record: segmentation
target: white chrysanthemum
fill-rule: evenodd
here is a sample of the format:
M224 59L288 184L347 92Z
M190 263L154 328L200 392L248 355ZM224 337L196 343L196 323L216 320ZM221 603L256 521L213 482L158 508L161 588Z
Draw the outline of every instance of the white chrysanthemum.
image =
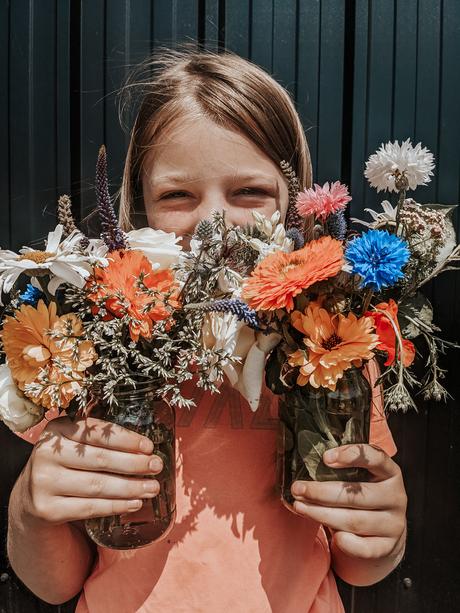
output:
M50 232L46 241L45 251L35 250L29 247L23 247L18 254L8 250L0 250L0 292L8 293L20 275L26 273L33 277L37 277L49 274L50 279L47 290L53 295L62 283L67 283L82 288L91 272L91 262L98 261L104 266L105 259L96 253L89 254L80 248L80 242L84 236L77 230L74 231L61 242L64 227L59 223L54 231Z
M397 192L396 181L397 177L402 174L406 177L409 189L415 190L420 185L426 185L431 179L435 165L433 155L426 147L422 148L419 142L414 149L409 138L400 145L398 141L382 144L377 152L371 156L367 162L364 174L371 186L376 188L377 192L384 191Z

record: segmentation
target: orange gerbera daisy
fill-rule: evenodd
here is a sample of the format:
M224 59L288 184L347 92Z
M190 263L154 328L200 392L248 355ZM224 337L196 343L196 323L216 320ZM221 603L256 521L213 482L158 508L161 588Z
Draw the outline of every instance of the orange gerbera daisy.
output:
M394 300L390 299L388 303L383 302L376 305L377 311L369 311L364 314L373 319L377 334L380 341L377 348L388 353L385 366L390 366L395 362L396 354L396 346L399 352L399 344L396 340L396 329L401 337L399 324L397 316L398 310L398 306ZM404 366L407 367L411 365L415 358L415 345L409 340L401 338L402 346L402 361Z
M127 317L131 339L137 343L140 336L149 339L152 333L153 322L170 319L173 309L178 307L178 291L172 271L168 270L154 270L149 260L141 251L136 250L112 251L108 257L109 265L103 268L96 268L94 273L87 282L88 297L94 304L93 312L97 313L103 305L107 312L107 319Z
M50 303L47 307L41 299L36 308L30 305L24 305L12 315L5 318L3 329L0 334L12 376L20 389L34 402L46 408L57 407L66 408L71 400L79 391L80 383L74 385L73 380L82 382L84 378L84 371L91 366L97 357L92 342L82 338L84 330L81 320L73 313L57 316L55 302ZM39 383L33 391L25 386Z
M309 242L301 249L290 253L278 252L269 255L259 263L243 287L243 297L248 302L250 307L256 310L267 310L286 309L290 312L294 307L294 297L315 283L334 276L340 271L343 265L343 251L341 242L326 236L317 240Z
M365 317L357 318L352 312L346 316L342 314L331 314L317 303L310 303L305 312L294 311L291 316L292 325L298 330L306 335L304 340L307 350L299 349L288 357L289 365L300 367L297 383L301 385L309 384L316 388L325 387L334 391L338 380L343 376L343 372L353 366L360 367L363 361L371 359L374 355L372 351L377 345L379 341L378 336L372 333L373 327L372 319Z

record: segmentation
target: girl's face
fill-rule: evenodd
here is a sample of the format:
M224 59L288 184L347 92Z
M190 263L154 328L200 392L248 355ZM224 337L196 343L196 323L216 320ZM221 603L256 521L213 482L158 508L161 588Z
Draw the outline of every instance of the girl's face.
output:
M288 202L288 192L286 180L280 168L257 148L255 144L243 135L219 126L204 117L192 122L186 121L176 125L156 143L146 157L142 178L145 207L149 226L182 236L184 246L188 246L190 237L196 225L201 219L210 218L212 210L225 211L227 222L232 225L241 225L254 222L250 210L256 210L269 218L277 209L281 214L281 220L285 218Z

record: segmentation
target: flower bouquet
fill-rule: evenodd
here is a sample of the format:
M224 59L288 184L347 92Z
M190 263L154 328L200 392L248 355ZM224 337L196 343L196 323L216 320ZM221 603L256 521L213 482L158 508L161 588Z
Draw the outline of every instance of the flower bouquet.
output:
M374 395L371 387L383 383L385 409L392 410L415 408L413 396L418 387L425 399L445 400L447 393L439 381L445 375L438 362L438 354L450 346L459 347L438 337L439 328L433 323L433 309L419 289L442 271L456 269L460 256L451 217L454 207L435 204L419 204L405 193L429 182L434 166L432 154L419 144L414 148L408 141L384 144L366 163L365 175L372 187L398 194L395 206L384 200L382 213L367 209L373 221L360 223L369 228L361 234L347 229L345 210L351 198L345 185L337 182L297 192L289 235L295 239L294 251L273 253L261 259L243 284L242 297L257 314L264 330L279 335L280 340L266 362L266 383L279 396L278 483L283 500L288 506L294 502L290 490L292 482L297 479L363 481L369 476L365 468L333 469L323 463L322 456L327 449L344 444L369 441L370 410ZM408 370L417 354L412 340L422 337L429 347L426 373L421 382ZM315 223L312 234L305 236L305 220L314 216ZM379 361L384 369L380 375Z
M88 520L86 526L89 534L99 545L121 549L142 546L165 536L172 526L175 512L175 409L194 407L193 398L184 397L182 383L193 378L196 386L218 393L224 375L245 394L249 393L241 373L247 353L257 354L256 333L259 328L254 312L239 298L243 273L249 269L259 252L291 245L282 226L259 220L266 228L231 231L220 214L197 225L190 252L182 251L179 237L149 227L124 233L119 227L108 189L106 151L101 146L96 171L97 204L102 230L99 238L89 238L77 229L72 216L70 197L61 196L58 206L59 223L49 235L43 251L25 247L18 253L0 249L0 298L6 298L0 317L0 335L3 363L0 367L0 417L12 430L24 432L48 416L64 413L71 417L92 415L134 430L151 438L155 454L162 457L164 469L156 477L160 484L160 495L145 501L139 512ZM256 244L251 262L239 258L249 240Z

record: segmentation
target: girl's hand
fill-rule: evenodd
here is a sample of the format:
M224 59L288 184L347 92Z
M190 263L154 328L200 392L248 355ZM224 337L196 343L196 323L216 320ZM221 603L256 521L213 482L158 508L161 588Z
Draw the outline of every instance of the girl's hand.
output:
M152 453L154 444L147 438L120 426L91 417L72 420L66 416L52 420L42 433L34 448L22 475L24 497L23 501L24 509L31 517L55 524L135 511L141 507L143 498L152 498L159 493L159 482L147 475L155 475L162 471L162 460Z
M323 456L324 462L333 468L348 467L366 467L372 475L370 482L357 483L332 481L328 482L298 481L293 483L291 490L295 499L294 508L297 513L329 527L333 532L333 545L346 555L356 558L378 560L395 554L395 561L403 550L405 537L407 499L400 468L385 452L380 449L367 444L352 444L329 450Z

